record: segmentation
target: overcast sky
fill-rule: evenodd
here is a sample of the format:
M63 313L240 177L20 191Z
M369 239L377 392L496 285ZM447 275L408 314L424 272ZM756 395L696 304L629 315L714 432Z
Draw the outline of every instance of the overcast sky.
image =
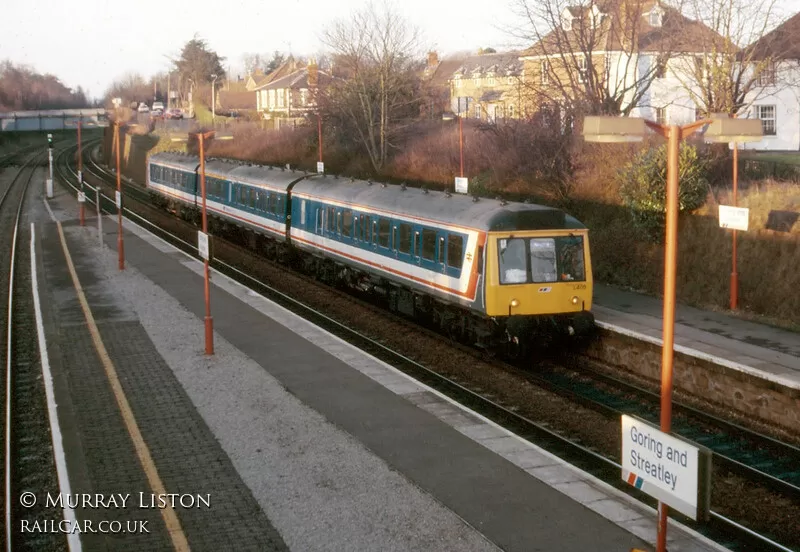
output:
M83 86L93 98L102 95L112 81L128 72L137 72L146 78L169 67L168 55L176 56L184 45L196 33L226 60L234 75L242 71L242 56L246 53L269 53L277 50L307 56L324 50L320 37L325 25L364 6L366 0L284 0L280 2L265 0L158 0L138 0L133 2L98 0L8 0L4 2L0 59L31 66L37 71L56 75L69 87ZM444 53L490 47L500 50L524 45L505 29L522 22L513 15L510 0L491 3L484 0L395 0L395 9L423 32L423 47ZM777 0L783 13L800 12L800 0Z

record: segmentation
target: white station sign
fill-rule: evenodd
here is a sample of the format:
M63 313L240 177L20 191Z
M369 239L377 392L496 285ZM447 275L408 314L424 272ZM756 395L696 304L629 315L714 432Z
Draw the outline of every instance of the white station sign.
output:
M457 193L468 194L468 178L464 177L455 177L455 190Z
M120 191L116 191L115 194L116 205L118 209L122 209L122 195Z
M695 520L706 519L710 504L710 487L711 455L709 450L692 445L680 439L663 432L647 423L631 416L623 415L621 420L622 432L622 479L631 485Z
M719 205L719 223L721 228L726 228L730 229L746 231L748 230L749 217L749 209L722 205Z
M201 257L205 260L209 260L209 245L208 234L198 230L198 252Z
M324 162L320 161L318 162L317 163L317 173L322 174L324 173Z

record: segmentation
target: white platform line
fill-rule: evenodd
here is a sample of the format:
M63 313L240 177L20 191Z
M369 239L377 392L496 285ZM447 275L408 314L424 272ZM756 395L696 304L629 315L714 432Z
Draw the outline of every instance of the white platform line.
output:
M35 313L39 348L48 409L48 415L51 431L54 455L59 484L59 490L62 497L68 496L72 493L68 475L61 431L57 413L57 407L54 395L53 384L41 311L41 305L39 296L35 249L35 230L34 223L31 223L31 239L30 243L31 263L31 282ZM70 531L67 537L68 547L71 552L80 552L82 548L79 533ZM77 521L74 510L66 504L63 509L64 519L69 522L69 527L77 527ZM69 501L64 500L64 505Z

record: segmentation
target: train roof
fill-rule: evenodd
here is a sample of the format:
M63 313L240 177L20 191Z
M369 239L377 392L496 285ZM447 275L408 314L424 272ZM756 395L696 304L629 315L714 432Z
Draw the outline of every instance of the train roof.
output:
M357 208L373 209L396 214L435 220L439 222L491 231L554 229L580 229L585 227L581 222L559 209L539 205L466 196L397 185L390 185L327 175L310 177L299 182L293 188L293 194L305 194L322 200L326 199L350 204Z
M428 190L328 175L307 174L303 172L220 159L211 159L206 162L207 172L215 173L226 178L286 190L294 183L293 192L324 200L350 204L357 208L433 220L447 224L490 231L557 229L580 229L585 227L580 221L559 209L540 205L472 197L459 194ZM186 154L166 152L152 155L150 159L155 162L163 162L182 167L193 172L198 165L198 157Z
M306 172L259 165L254 165L232 160L212 158L206 160L206 174L214 174L225 177L226 179L264 186L273 189L287 190L292 183L305 176ZM194 172L199 165L199 160L197 156L173 152L166 152L150 155L151 162L162 163L168 163L185 169Z

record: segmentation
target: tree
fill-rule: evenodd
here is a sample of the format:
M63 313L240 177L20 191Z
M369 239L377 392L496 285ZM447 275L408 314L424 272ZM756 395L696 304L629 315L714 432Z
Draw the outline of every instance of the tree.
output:
M630 210L634 225L645 239L658 243L663 242L666 213L667 159L667 145L663 144L656 148L644 149L617 174L618 181L620 185L620 194L625 204ZM679 194L678 203L680 212L690 212L699 208L705 203L709 187L707 178L708 168L707 161L700 156L694 146L682 143L679 150Z
M132 102L141 102L149 100L152 96L152 87L139 73L128 73L112 82L105 94L106 101L109 102L113 98L119 97L123 99L125 104Z
M173 61L184 85L197 86L212 82L214 74L220 79L226 75L222 63L225 59L209 48L205 40L198 38L196 34L192 39L185 44L179 58Z
M0 111L30 109L44 109L75 108L88 106L87 98L81 87L73 91L60 82L54 75L36 73L32 68L22 65L16 66L8 60L0 64Z
M713 40L711 35L704 36L700 55L681 65L675 73L699 110L704 114L717 113L737 114L759 97L762 83L768 82L776 86L787 86L789 82L780 82L780 74L775 75L775 68L786 49L792 47L793 40L771 44L769 48L742 48L763 38L779 21L775 0L689 0L688 8L693 17L723 36L725 40Z
M557 106L569 113L628 115L638 106L646 95L661 66L673 55L678 39L691 25L677 8L655 6L662 11L657 25L651 25L648 16L654 3L641 0L606 0L587 2L563 0L516 0L516 11L524 22L522 28L512 32L519 38L535 43L521 54L527 58L533 74L525 83L533 104Z
M350 20L338 20L324 33L322 41L333 51L333 61L338 73L347 77L333 80L322 101L327 116L336 124L353 132L368 155L375 171L380 171L387 159L394 140L411 120L419 114L419 64L416 60L422 58L417 53L419 37L418 31L408 25L404 19L385 4L377 9L373 4L353 14Z

